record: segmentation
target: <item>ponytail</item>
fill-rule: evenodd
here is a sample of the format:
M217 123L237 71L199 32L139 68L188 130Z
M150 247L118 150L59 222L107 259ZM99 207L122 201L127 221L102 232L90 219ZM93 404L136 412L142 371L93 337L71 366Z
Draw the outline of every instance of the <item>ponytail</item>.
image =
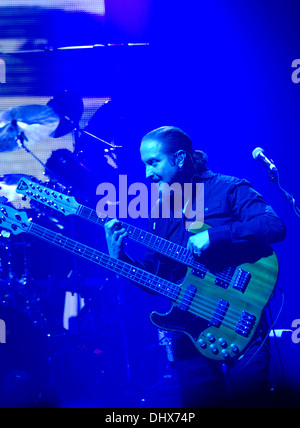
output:
M207 169L206 165L208 158L207 154L202 151L198 150L194 150L191 156L191 160L195 171L197 173L201 173L202 171Z

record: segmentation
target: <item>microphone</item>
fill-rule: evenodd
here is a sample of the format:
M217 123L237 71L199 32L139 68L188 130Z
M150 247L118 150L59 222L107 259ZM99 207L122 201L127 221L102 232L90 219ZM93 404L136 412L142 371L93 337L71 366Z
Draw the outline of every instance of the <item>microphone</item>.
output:
M269 171L273 172L277 172L277 168L274 164L272 160L270 160L265 156L264 151L262 148L258 147L257 148L253 150L252 155L255 160L259 160L260 161L267 167Z

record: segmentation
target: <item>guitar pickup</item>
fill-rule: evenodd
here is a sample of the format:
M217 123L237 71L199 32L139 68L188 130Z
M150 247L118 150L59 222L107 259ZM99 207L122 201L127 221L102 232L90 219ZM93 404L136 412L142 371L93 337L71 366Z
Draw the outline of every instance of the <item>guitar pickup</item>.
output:
M210 319L210 324L216 327L220 327L223 321L227 311L229 307L229 302L226 301L222 299L219 302L215 312L211 320Z
M243 269L239 268L237 272L237 274L235 278L232 286L233 288L238 290L243 293L244 293L251 279L251 275L250 272L244 271Z
M196 293L197 289L195 286L191 285L189 285L186 290L183 297L182 298L181 302L178 307L182 310L185 311L189 308Z
M218 272L214 272L214 274L216 277L215 281L215 285L216 285L222 288L227 289L229 286L235 271L235 268L233 267L227 267L227 268L223 270Z
M245 311L243 311L237 324L235 330L237 333L244 337L248 337L250 334L254 326L256 321L256 317L253 315Z
M219 278L216 278L215 281L215 285L216 285L222 288L227 289L229 286L229 282Z
M206 273L207 271L199 269L193 268L195 269L192 269L191 273L201 279L204 279L206 275Z

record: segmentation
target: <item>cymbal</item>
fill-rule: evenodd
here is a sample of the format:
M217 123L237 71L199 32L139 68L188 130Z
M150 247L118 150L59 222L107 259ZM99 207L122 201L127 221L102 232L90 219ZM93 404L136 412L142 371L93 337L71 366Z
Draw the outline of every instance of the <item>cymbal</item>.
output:
M17 185L21 178L25 177L32 180L32 176L27 175L23 174L8 174L0 176L0 197L6 197L8 202L12 203L18 209L20 204L24 208L30 208L29 202L23 201L19 193L16 192Z
M7 174L0 176L0 187L4 184L8 186L13 186L18 184L21 178L26 178L32 181L33 180L33 176L20 173L19 174L15 173L17 174Z
M60 118L60 123L53 136L54 138L58 138L68 134L74 130L78 126L84 110L84 104L80 96L76 93L69 91L65 90L56 94L47 104L50 107L57 113Z
M20 133L23 133L25 145L30 146L45 139L46 138L53 135L60 122L60 118L50 106L34 105L30 105L26 106L20 106L0 113L0 152L9 152L21 149L22 145L18 143L17 138Z

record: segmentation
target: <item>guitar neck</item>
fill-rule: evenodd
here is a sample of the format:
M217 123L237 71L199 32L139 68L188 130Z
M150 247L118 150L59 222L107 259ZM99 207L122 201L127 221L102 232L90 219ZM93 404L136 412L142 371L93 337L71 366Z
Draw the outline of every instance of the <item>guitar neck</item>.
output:
M66 250L74 254L90 261L130 280L139 284L140 285L167 297L174 301L176 300L180 292L180 286L156 276L141 269L120 260L114 259L106 254L66 237L34 223L31 223L27 233L28 233L50 243Z
M20 180L17 188L17 192L59 211L66 215L73 214L85 219L98 225L104 226L110 218L106 214L99 216L97 211L80 204L72 197L67 196L43 186L29 181L25 178ZM194 259L193 254L184 247L161 237L133 226L121 221L122 227L126 230L128 238L133 240L155 251L175 260L180 263L194 268L202 272L204 276L207 271L206 267L198 261Z
M194 260L193 254L184 247L141 229L120 221L121 225L126 231L129 238L146 246L147 247L156 251L179 262L198 269L202 269L206 270L205 266ZM79 205L76 215L96 224L104 226L110 219L109 217L99 217L96 211L82 205Z

